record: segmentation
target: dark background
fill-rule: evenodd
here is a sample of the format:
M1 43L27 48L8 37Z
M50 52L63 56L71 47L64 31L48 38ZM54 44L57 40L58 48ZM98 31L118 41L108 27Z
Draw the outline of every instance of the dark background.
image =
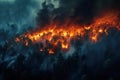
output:
M39 27L42 29L46 24L55 23L53 22L58 21L62 24L63 23L68 19L73 20L77 18L79 18L78 22L75 23L85 24L89 24L92 23L93 18L99 14L103 11L110 10L108 11L116 10L120 11L120 0L62 0L58 1L59 3L59 7L56 1L58 0L51 0L51 2L49 2L50 0L43 1L41 0L13 0L4 1L0 0L0 79L3 80L57 80L109 80L120 80L120 31L116 29L110 29L109 31L109 35L107 36L103 35L101 40L96 43L91 43L91 42L87 40L81 41L77 41L75 42L73 47L69 53L68 54L62 53L58 50L55 54L56 55L50 55L46 53L48 52L40 52L38 46L41 44L31 44L27 47L23 44L21 44L14 42L14 38L19 35L26 32L26 31L36 29L34 28Z

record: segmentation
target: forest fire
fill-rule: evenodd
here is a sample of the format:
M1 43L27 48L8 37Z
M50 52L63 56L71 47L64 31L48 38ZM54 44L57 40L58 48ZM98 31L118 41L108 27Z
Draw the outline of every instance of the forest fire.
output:
M97 42L100 38L102 34L104 34L108 35L109 33L109 29L114 28L118 29L119 30L120 30L119 15L118 13L108 13L106 14L101 15L101 17L96 17L90 25L86 25L70 24L65 24L61 26L59 26L56 24L53 25L53 24L47 26L41 29L34 31L29 31L28 33L20 35L20 37L18 37L14 40L17 42L21 42L25 43L26 46L29 46L29 41L28 43L29 39L33 44L36 43L42 43L42 47L40 47L40 51L44 51L44 50L46 47L49 54L54 54L55 49L56 47L60 47L63 51L69 50L69 48L71 45L71 41L74 40L74 41L77 40L81 40L85 38L86 38L92 42Z

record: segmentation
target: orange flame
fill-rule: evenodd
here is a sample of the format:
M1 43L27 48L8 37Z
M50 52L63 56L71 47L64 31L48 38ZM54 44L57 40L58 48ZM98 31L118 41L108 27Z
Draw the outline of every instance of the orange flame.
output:
M39 30L33 32L29 32L20 36L20 37L15 39L16 42L20 42L24 41L23 38L26 38L32 41L32 43L39 43L37 42L43 43L44 46L42 47L44 48L48 46L47 42L51 45L55 47L58 47L56 46L61 45L62 50L67 49L69 49L71 42L71 40L79 39L83 39L86 36L88 36L88 39L93 42L97 42L98 41L101 34L105 34L108 35L108 30L111 28L115 28L119 30L120 30L119 18L118 17L119 14L117 12L115 13L108 13L101 16L103 17L96 17L90 25L80 25L82 26L75 24L65 24L61 26L53 25L54 24L45 27ZM48 49L49 54L54 54L54 51L52 49ZM25 45L27 46L29 45L29 41L28 43L26 39L25 41ZM43 49L40 49L40 51L43 51Z
M48 53L50 54L54 54L54 51L52 49L48 49Z

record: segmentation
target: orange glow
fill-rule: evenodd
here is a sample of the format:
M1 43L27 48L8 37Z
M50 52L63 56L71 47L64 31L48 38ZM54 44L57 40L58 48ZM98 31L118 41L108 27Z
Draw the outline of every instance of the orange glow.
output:
M30 44L26 41L25 44L27 46Z
M48 53L50 54L54 54L54 51L52 49L48 49Z
M24 42L26 46L29 46L29 42L27 41L28 39L32 41L33 45L35 43L41 43L43 44L43 48L44 48L48 46L48 42L53 47L59 47L57 46L61 45L61 50L68 50L71 44L71 40L82 39L83 39L87 36L88 36L87 39L93 42L97 42L98 41L101 34L105 34L107 35L110 33L108 32L110 28L115 28L119 30L120 30L120 24L118 24L119 22L118 13L113 12L115 13L110 13L102 14L102 16L94 18L93 23L92 23L89 25L85 25L71 24L64 23L62 26L60 26L56 23L57 24L52 24L44 27L44 28L39 29L35 31L29 31L28 33L21 35L14 40L17 42ZM48 53L50 54L54 54L54 49L48 49ZM23 40L24 37L27 40ZM40 49L40 51L43 51L43 49Z
M87 30L90 30L91 27L89 26L85 27L87 26L83 27Z
M103 33L103 29L99 29L99 33Z
M93 36L91 38L93 42L97 42L98 38L97 39L97 35Z
M17 42L20 42L20 39L19 38L15 38L16 43Z
M69 47L69 45L67 44L62 44L62 49L68 49Z
M42 52L43 50L41 47L40 51Z

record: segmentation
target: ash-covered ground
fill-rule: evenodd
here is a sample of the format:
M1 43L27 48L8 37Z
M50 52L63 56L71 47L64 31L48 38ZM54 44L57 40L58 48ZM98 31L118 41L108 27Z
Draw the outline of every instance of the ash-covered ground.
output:
M58 51L57 49L54 55L49 54L45 49L42 53L39 49L40 43L32 44L30 40L29 42L29 46L25 46L25 44L15 42L15 38L26 32L30 30L33 30L39 27L42 29L42 27L50 23L55 23L53 22L58 21L62 24L66 19L73 19L80 18L77 23L84 24L82 23L87 24L89 25L92 21L93 17L100 13L102 11L115 9L119 11L120 9L119 4L120 6L120 1L118 0L64 0L0 0L0 80L120 80L120 31L116 29L113 28L108 31L109 35L102 35L102 38L95 43L93 43L90 41L85 39L79 41L79 40L74 42L72 47L70 47L69 51L65 52L61 52L58 47Z

